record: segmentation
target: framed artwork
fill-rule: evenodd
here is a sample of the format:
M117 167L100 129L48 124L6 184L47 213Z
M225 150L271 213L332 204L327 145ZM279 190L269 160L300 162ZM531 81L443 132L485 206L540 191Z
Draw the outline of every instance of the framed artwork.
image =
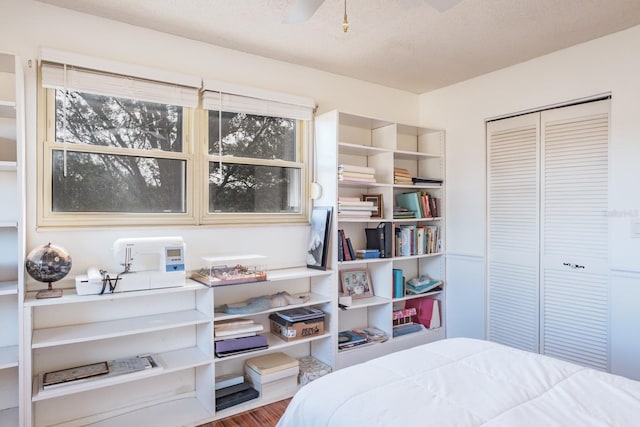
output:
M314 206L311 217L310 239L307 254L307 267L317 269L326 270L329 246L329 240L331 227L332 213L333 207Z
M373 288L368 270L340 270L340 279L343 293L354 298L364 298L373 296Z
M371 218L383 218L383 198L382 194L365 194L361 196L361 201L369 201L373 202L373 205L378 209L372 213Z

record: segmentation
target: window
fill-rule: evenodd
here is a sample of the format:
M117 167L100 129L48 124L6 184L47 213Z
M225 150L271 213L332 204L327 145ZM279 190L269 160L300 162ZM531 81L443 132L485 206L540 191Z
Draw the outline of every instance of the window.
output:
M312 111L310 107L303 108L304 114L296 112L300 107L286 103L205 89L202 96L203 109L199 109L199 88L44 62L41 69L44 124L42 148L39 152L38 225L142 225L295 222L307 221L305 188L307 181L306 148Z
M312 110L281 100L267 100L248 96L228 93L209 89L206 81L202 99L202 106L207 112L207 151L204 168L208 173L205 189L205 202L207 210L203 214L203 222L216 221L220 216L247 222L276 222L306 219L304 184L307 180L306 155L305 149Z

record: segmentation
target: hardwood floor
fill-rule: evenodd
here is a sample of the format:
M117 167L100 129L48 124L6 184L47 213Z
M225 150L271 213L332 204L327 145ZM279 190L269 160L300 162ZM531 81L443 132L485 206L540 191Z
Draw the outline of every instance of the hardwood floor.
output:
M226 418L199 426L197 427L275 427L278 421L286 409L291 399L290 398L280 401L245 412Z

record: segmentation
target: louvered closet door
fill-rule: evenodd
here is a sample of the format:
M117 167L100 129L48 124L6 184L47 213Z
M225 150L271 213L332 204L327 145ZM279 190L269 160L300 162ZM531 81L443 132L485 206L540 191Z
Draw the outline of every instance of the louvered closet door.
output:
M488 299L487 332L489 340L538 353L539 335L539 164L539 114L535 113L487 123L488 209L488 263Z
M541 353L608 371L609 360L608 295L608 223L607 219L608 179L609 101L607 100L541 112L542 134L542 210L541 279L542 289Z

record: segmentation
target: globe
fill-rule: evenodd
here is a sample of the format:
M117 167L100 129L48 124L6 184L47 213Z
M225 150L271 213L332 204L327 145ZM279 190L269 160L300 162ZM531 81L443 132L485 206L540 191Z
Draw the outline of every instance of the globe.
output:
M72 260L65 248L48 243L32 250L26 257L25 266L27 273L33 278L38 281L48 283L48 290L39 292L38 298L44 298L62 296L61 290L52 290L51 283L62 279L70 272L72 265Z

